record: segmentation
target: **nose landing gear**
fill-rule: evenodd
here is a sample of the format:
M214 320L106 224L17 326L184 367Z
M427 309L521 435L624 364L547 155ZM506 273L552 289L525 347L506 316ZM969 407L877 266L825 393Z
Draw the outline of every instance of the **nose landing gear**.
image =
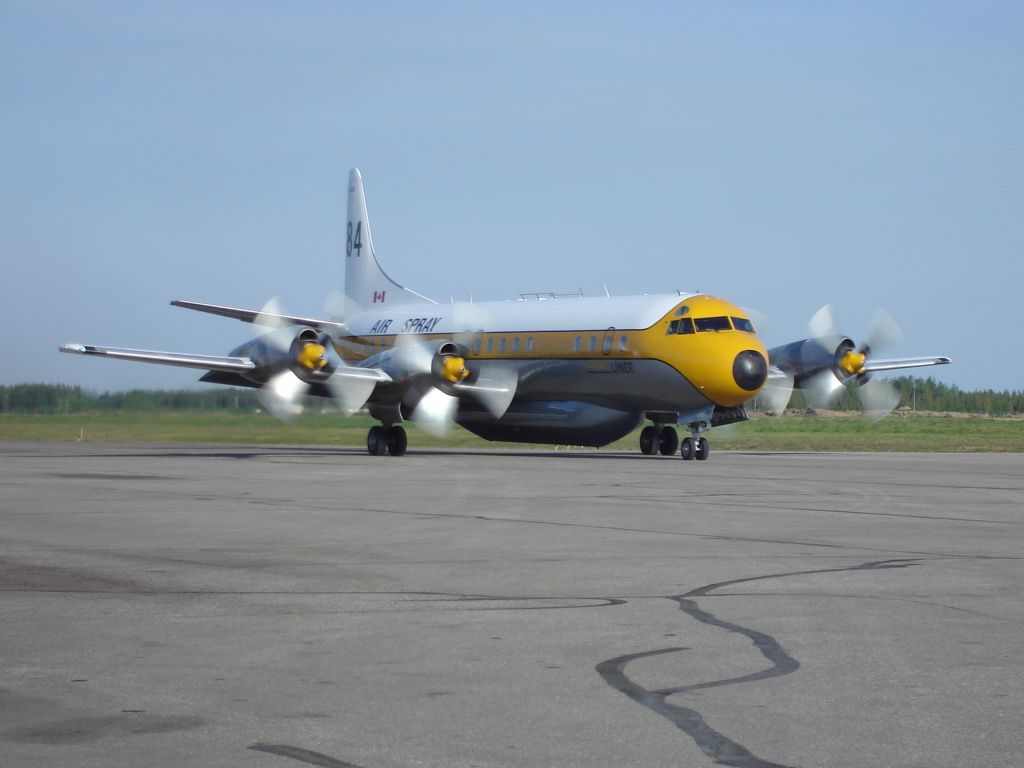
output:
M691 437L687 437L682 440L680 453L683 460L706 460L709 454L710 448L706 438L700 437L695 440Z
M700 436L700 432L708 426L703 422L692 422L688 427L692 435L683 439L681 444L680 455L683 460L697 460L702 461L707 459L710 451L710 447L706 438Z

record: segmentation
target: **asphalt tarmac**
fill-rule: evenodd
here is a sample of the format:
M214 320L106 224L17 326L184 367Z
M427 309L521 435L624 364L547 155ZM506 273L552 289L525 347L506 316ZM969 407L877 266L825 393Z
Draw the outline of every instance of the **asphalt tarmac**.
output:
M1024 455L789 454L713 453L708 462L603 452L411 452L399 459L344 449L0 443L0 764L14 766L303 766L390 768L474 766L830 766L1016 766L1024 764Z

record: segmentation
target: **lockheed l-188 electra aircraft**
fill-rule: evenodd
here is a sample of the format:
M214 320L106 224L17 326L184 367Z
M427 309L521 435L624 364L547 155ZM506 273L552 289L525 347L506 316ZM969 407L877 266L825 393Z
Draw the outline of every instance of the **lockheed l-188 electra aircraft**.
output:
M200 381L257 388L263 406L284 420L298 414L307 395L332 398L347 414L364 407L381 425L370 428L366 444L371 455L402 455L407 449L406 419L433 433L444 433L453 422L488 440L601 447L648 422L638 437L642 453L705 460L709 454L706 429L747 419L745 404L763 391L770 410L782 412L794 388L803 388L815 403L826 404L847 383L859 384L866 411L884 416L899 400L889 384L868 378L875 372L949 363L947 356L876 360L873 351L898 333L889 317L881 314L869 339L859 346L835 329L831 310L826 306L811 319L811 337L767 350L746 311L726 300L702 294L585 297L581 295L530 294L513 301L437 303L397 283L380 268L371 238L361 175L354 168L349 181L344 305L339 316L320 319L284 314L273 300L259 311L180 300L171 304L267 327L269 331L222 357L76 344L63 345L60 351L207 370ZM676 427L686 430L680 443Z

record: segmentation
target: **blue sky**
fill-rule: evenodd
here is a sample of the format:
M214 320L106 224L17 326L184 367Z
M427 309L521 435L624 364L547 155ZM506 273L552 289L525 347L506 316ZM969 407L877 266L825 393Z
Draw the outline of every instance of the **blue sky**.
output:
M377 254L392 276L425 295L500 299L532 291L640 293L682 289L710 292L762 312L769 344L803 337L807 319L825 302L835 303L847 334L862 336L876 306L893 313L907 337L891 354L949 354L956 363L933 374L965 388L1024 389L1024 355L1017 354L1024 253L1024 10L1018 3L716 2L561 3L98 3L4 2L0 7L0 351L0 383L67 382L95 389L192 386L196 372L59 355L59 343L78 342L221 354L248 338L250 327L167 306L179 297L257 308L273 295L292 313L318 314L329 290L342 285L346 180L350 166L363 171Z

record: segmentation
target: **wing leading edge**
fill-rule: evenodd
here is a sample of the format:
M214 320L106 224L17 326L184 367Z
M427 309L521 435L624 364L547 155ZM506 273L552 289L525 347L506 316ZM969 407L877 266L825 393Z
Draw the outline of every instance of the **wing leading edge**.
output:
M253 371L257 367L254 361L246 357L218 356L178 353L150 350L75 344L65 344L59 348L61 352L136 361L197 369L239 373Z
M876 360L870 360L865 363L864 368L865 373L898 370L948 364L952 362L951 358L946 356L936 356L934 357L918 357L898 359Z

